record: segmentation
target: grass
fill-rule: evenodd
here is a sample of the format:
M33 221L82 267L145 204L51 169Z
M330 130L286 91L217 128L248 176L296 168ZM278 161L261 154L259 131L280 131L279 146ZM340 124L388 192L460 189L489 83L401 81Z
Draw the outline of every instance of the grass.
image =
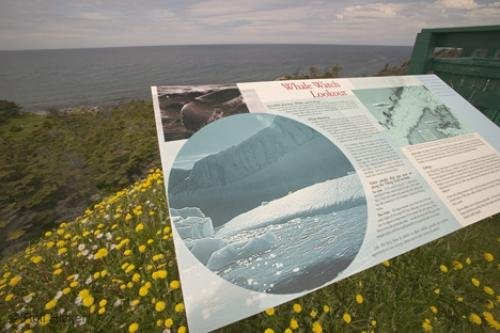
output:
M0 265L0 326L8 332L86 332L90 331L111 332L186 332L187 328L169 221L167 217L164 188L160 171L155 169L146 178L98 203L74 220L62 223L22 251L3 259ZM485 332L500 330L499 296L495 293L499 290L499 218L495 217L467 228L301 298L222 328L217 332L403 332Z

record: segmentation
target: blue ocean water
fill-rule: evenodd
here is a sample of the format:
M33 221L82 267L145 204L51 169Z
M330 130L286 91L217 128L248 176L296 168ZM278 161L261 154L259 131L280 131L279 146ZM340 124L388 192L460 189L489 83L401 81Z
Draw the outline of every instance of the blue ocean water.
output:
M285 74L307 71L310 66L324 68L339 64L343 66L342 76L347 77L373 75L387 63L397 65L410 59L411 47L401 46L305 45L199 45L197 46L163 46L23 51L0 51L0 99L10 99L20 104L26 109L35 111L55 107L65 107L83 105L96 105L111 104L130 99L150 99L150 85L201 84L272 80Z

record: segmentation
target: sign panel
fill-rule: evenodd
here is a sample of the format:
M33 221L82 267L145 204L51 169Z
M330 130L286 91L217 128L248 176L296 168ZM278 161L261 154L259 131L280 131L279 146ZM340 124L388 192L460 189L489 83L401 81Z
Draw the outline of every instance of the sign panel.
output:
M152 89L159 143L176 250L190 332L207 332L309 293L499 212L500 206L500 129L434 75L392 77L280 81L198 86L157 86Z

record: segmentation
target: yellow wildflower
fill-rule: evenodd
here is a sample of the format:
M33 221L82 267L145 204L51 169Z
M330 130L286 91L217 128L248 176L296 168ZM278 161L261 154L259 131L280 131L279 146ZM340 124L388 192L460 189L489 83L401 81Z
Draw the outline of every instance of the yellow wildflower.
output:
M86 307L91 307L93 305L94 301L94 300L93 296L89 295L85 296L82 300L82 304Z
M500 331L500 324L494 317L490 312L485 311L484 313L483 311L483 316L485 319L485 320L490 327L497 331Z
M135 322L134 322L130 324L128 328L129 333L133 333L137 332L137 331L139 328L139 324Z
M436 288L432 291L437 295L441 294L440 293L440 289L438 288Z
M22 279L21 276L17 275L17 276L12 277L9 282L9 286L13 287L17 285L21 280Z
M165 309L166 305L164 301L158 301L160 302L156 302L155 307L156 312L161 312Z
M58 268L53 271L53 275L59 275L61 274L63 270L60 268Z
M6 295L4 299L6 299L4 300L8 302L10 301L14 298L14 294L10 293Z
M99 302L99 307L105 307L107 303L107 300L105 299L101 299Z
M446 265L442 264L441 264L439 268L441 272L446 273L448 272L448 269Z
M131 264L127 266L125 270L125 273L129 273L135 269L135 265L133 264Z
M472 259L471 261L470 257L468 257L465 259L465 263L468 265L470 265L472 263Z
M108 255L108 251L107 249L103 247L98 250L94 256L94 259L100 259L106 257Z
M42 260L43 262L43 257L42 257L38 255L36 256L31 257L31 262L35 264L37 264L41 262Z
M70 294L71 288L67 287L62 290L62 291L64 295L68 294L69 292Z
M494 304L491 300L486 300L485 303L485 307L488 309L493 309L495 305Z
M377 321L375 320L371 320L371 325L374 327L376 327L377 323Z
M132 255L132 251L130 249L126 249L128 250L125 250L123 254L125 255L123 256L128 256Z
M138 247L138 251L141 253L144 253L146 250L146 245L141 245Z
M316 309L312 309L310 312L311 319L312 318L316 318L318 314L318 311Z
M292 308L293 312L298 313L300 313L302 310L302 306L300 305L302 304L297 303L293 304Z
M264 331L264 333L274 333L275 331L271 328L266 328Z
M182 325L177 329L177 333L185 333L187 332L187 328L183 325Z
M490 262L494 261L495 258L494 258L493 254L486 252L483 255L484 259L488 262Z
M141 278L140 274L136 273L134 273L132 277L132 281L134 282L138 282L142 279Z
M143 230L144 228L144 224L142 223L140 223L136 225L135 230L137 232L139 232Z
M321 324L319 321L315 321L314 323L313 321L312 328L312 332L315 333L322 333L323 331Z
M289 327L285 329L284 333L293 333L292 329L290 329Z
M175 312L179 313L184 311L185 308L183 303L178 303L177 305L176 303L174 310L175 308Z
M424 332L430 332L434 329L433 328L429 319L425 319L422 323L422 328Z
M154 261L158 261L164 258L164 255L162 254L157 254L153 256L152 259Z
M330 308L328 305L324 305L323 308L323 312L325 313L329 313L331 309Z
M475 287L479 287L480 286L480 282L477 278L473 278L472 277L471 282Z
M389 260L386 260L382 262L383 266L388 267L391 265Z
M273 316L275 313L275 309L272 307L267 309L266 308L265 313L269 316Z
M104 307L100 307L98 311L98 314L101 315L105 314L106 310L106 308Z
M481 325L482 321L480 317L480 316L475 313L471 313L468 318L470 322L476 325Z
M178 289L180 286L180 282L177 280L172 280L169 285L171 289Z
M137 299L133 300L130 302L131 307L132 306L136 306L141 302Z
M146 296L149 292L149 288L145 286L141 286L139 290L139 295L142 297Z
M362 295L361 294L357 294L355 297L356 303L361 304L364 302L364 299Z
M430 310L435 314L439 313L438 312L438 310L436 306L432 305L431 307L430 305Z
M352 319L351 315L348 313L344 313L342 317L343 321L347 324L351 323Z
M454 271L455 270L459 270L463 269L463 265L460 261L454 260L452 263Z
M495 294L494 290L490 287L488 286L484 286L483 289L484 292L489 295L493 295Z
M293 317L290 321L289 327L293 330L295 330L299 328L299 326L298 321L294 318Z
M154 280L161 279L165 279L167 276L167 271L165 270L159 270L152 273L152 277Z
M58 255L61 255L66 253L67 252L67 248L65 247L61 247L63 248L59 248L58 251Z
M57 299L53 299L51 300L45 304L45 310L50 310L54 308L57 304Z
M38 322L40 326L45 326L49 324L51 319L51 315L50 314L46 314L40 318Z
M73 281L68 285L72 288L74 288L79 286L79 282L77 281Z
M133 218L131 214L129 213L127 213L125 217L125 221L128 222Z
M174 322L173 322L172 318L167 318L164 323L164 324L166 328L171 328L173 326Z

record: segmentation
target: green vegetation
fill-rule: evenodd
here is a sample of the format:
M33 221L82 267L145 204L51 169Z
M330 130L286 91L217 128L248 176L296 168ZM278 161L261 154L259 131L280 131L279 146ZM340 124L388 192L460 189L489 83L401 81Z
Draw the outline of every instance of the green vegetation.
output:
M9 119L19 116L21 111L21 107L18 105L16 103L4 100L0 100L0 124L4 123L5 122Z
M0 193L0 240L2 254L15 250L57 222L77 216L88 206L102 197L128 185L143 175L148 168L159 166L156 133L151 103L140 101L131 102L93 112L76 110L66 112L51 110L46 116L30 113L19 113L19 108L13 103L2 101L0 105L4 113L9 115L0 125L0 182L2 186Z
M186 333L186 321L175 258L170 222L167 217L164 188L160 170L154 170L147 178L105 199L71 222L61 224L46 233L42 239L19 253L3 260L0 265L0 327L8 327L7 332L32 330L38 332L164 332L169 328L171 332ZM498 227L500 215L435 241L404 255L293 301L230 325L216 332L240 332L315 332L486 332L500 329L500 297L497 293L500 287L499 265L498 261L500 237Z

